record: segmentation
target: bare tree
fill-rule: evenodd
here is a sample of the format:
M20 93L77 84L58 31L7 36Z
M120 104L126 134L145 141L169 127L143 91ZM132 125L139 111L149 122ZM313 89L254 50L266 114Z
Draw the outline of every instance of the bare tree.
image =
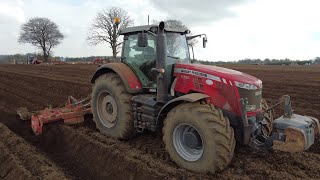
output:
M167 46L168 52L170 55L174 55L179 52L180 48L180 42L178 42L176 38L167 38ZM170 28L187 28L187 26L182 23L182 21L174 19L169 19L163 22L165 22L165 27ZM197 39L193 38L194 39L187 39L187 43L192 46L192 53L193 51L193 47L198 43ZM152 23L155 24L159 24L159 21L155 20L153 20ZM191 33L187 35L190 36L192 36L192 33Z
M37 18L32 18L26 23L21 26L20 35L18 41L20 43L28 43L40 48L42 50L43 54L44 61L47 62L51 52L51 49L56 46L60 44L64 37L62 33L59 30L57 24L51 21L51 20L47 18L43 18L35 17Z
M168 19L170 20L165 20L164 23L165 23L165 27L172 28L188 28L181 22L183 21L172 19ZM153 19L152 24L159 24L159 21L155 20L154 21Z
M167 20L165 22L165 26L171 28L188 28L181 22L183 21L172 19Z
M169 19L163 22L165 22L165 27L172 28L187 28L187 26L182 23L182 21L174 19ZM188 40L188 44L189 44L193 46L194 46L199 42L195 39L190 39L192 40ZM155 24L159 24L159 22L155 20L153 20L152 23ZM191 32L190 37L192 34Z
M90 29L89 32L87 39L92 45L96 45L102 43L108 43L112 49L113 57L115 59L120 50L121 44L122 43L118 41L119 35L117 32L117 30L123 29L128 27L133 26L133 21L125 10L122 9L117 7L111 7L113 8L103 10L99 12L98 12ZM115 25L114 21L115 17L120 19L120 23L119 25Z

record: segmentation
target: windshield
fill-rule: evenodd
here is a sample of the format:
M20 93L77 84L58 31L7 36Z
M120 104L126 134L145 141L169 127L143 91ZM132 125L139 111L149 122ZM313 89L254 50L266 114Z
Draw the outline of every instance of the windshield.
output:
M168 32L166 37L167 41L167 64L174 64L178 59L178 62L188 63L190 59L189 56L189 52L187 42L185 36L178 33L174 33Z
M125 49L123 56L126 62L134 61L139 64L143 63L146 61L155 60L156 56L156 39L154 36L148 35L148 45L146 48L137 46L137 42L138 38L137 34L134 34L129 36L127 41L123 44L128 47L123 48ZM167 46L167 63L168 65L173 64L178 62L187 63L190 61L189 55L189 51L187 43L185 36L178 33L173 33L169 32L166 34ZM146 55L150 55L147 57L146 59Z
M130 35L126 41L125 39L124 46L123 56L125 61L131 64L132 63L133 63L140 66L142 64L146 62L155 60L156 58L156 41L155 37L148 35L148 43L147 47L140 47L136 44L138 44L138 35L136 34L132 35Z

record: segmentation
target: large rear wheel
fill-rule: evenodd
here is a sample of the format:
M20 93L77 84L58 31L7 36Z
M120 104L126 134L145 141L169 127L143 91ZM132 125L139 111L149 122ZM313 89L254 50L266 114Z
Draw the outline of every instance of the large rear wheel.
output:
M133 112L131 102L132 95L127 92L119 76L113 73L109 73L100 76L95 82L92 93L92 107L93 119L95 122L97 127L100 131L102 133L117 139L129 139L135 135L136 131L133 125Z
M198 102L194 103L187 103L179 105L171 110L168 114L164 122L163 133L163 140L167 151L170 155L171 159L179 166L195 172L211 172L213 173L217 171L222 170L229 164L233 156L235 145L234 131L230 125L228 118L223 116L221 110L213 108L206 104L201 104Z

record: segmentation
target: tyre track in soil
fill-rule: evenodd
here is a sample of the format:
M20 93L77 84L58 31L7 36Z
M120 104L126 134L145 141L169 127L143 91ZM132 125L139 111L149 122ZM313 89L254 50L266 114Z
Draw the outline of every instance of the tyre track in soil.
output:
M19 137L8 129L4 124L0 123L0 163L0 179L16 179L14 180L33 179L67 179L63 172L53 163L37 151L33 146L29 145L26 141Z
M30 107L31 110L36 110L40 108L44 108L47 105L58 106L62 104L66 100L68 95L71 95L77 98L86 97L90 93L91 87L87 84L85 85L77 83L72 83L61 80L56 80L41 78L33 76L23 75L15 73L0 72L0 90L4 91L20 98L29 103L33 103L36 107ZM65 84L62 91L60 85ZM14 81L11 80L14 79Z
M47 76L42 73L36 72L38 73L31 72L33 73L18 72L11 70L3 70L2 72L9 74L14 74L24 76L27 74L27 76L33 77L36 78L40 78L47 77L44 79L49 80L63 80L65 82L76 83L84 85L88 85L90 83L88 82L83 82L83 78L79 77L77 77L71 76L70 78L66 79L66 76L65 76L50 74L46 77ZM85 79L87 79L86 77Z
M263 153L247 148L237 150L235 157L228 168L224 171L215 175L207 174L196 174L184 171L183 169L176 167L172 161L170 161L168 154L164 151L164 147L159 133L148 133L145 135L141 135L129 142L120 142L106 137L98 133L89 117L86 121L85 127L71 127L50 125L45 129L46 133L42 140L36 140L30 131L28 122L21 123L13 114L5 122L7 126L38 148L43 152L66 172L75 179L80 178L105 177L109 175L100 167L110 167L108 165L104 166L106 162L111 163L108 159L96 166L96 162L107 157L104 153L111 149L121 150L117 154L126 154L125 159L131 159L133 164L149 174L153 174L157 177L164 178L164 177L191 178L200 178L204 179L211 178L239 178L243 179L250 178L279 178L283 177L288 178L298 178L319 177L320 168L318 164L319 160L319 148L311 148L310 152L306 153L297 153L293 154L287 153ZM56 88L60 88L62 93L71 93L77 91L75 88L72 92L68 87L68 83L63 80L59 80ZM132 173L140 171L126 164L122 164L117 168L125 167L132 168L131 177L137 177ZM80 150L88 148L85 152L93 152L94 156L84 158L88 155ZM56 101L65 101L62 98ZM115 160L120 160L121 158L116 157ZM45 88L45 83L40 88ZM118 172L116 168L111 170ZM316 145L320 146L318 140ZM69 143L75 141L79 143ZM65 71L70 70L66 67ZM63 134L60 138L59 134ZM286 159L290 159L289 163ZM100 155L97 158L96 154Z

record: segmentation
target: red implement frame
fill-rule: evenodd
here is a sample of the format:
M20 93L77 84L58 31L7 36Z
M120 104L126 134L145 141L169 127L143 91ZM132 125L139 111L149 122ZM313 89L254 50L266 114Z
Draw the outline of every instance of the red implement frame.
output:
M43 124L45 124L57 121L63 120L65 122L63 123L71 124L75 124L82 123L84 120L84 115L87 114L91 114L90 101L91 97L89 95L88 97L84 99L79 101L70 95L64 107L60 108L46 108L43 110L41 110L31 116L31 125L33 132L37 135L41 135L42 133Z

